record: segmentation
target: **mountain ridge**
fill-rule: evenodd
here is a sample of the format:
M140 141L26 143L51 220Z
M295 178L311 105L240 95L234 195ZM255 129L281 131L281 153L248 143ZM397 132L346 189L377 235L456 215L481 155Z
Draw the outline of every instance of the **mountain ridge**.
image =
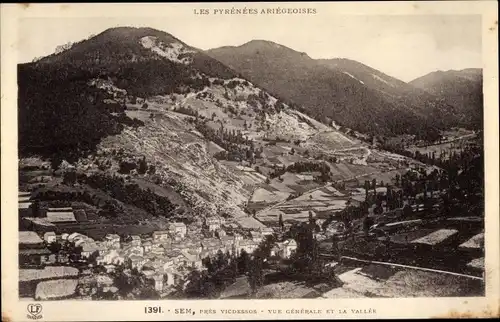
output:
M302 113L299 106L293 106L283 99L210 57L160 31L152 33L150 29L123 28L105 32L76 44L66 50L36 62L18 65L19 158L35 155L50 161L54 171L62 164L72 166L93 188L121 202L133 204L154 216L180 216L191 220L213 215L220 215L235 219L242 228L258 228L264 225L251 215L252 211L248 202L258 187L274 191L284 186L278 174L290 167L298 171L319 171L321 175L305 180L297 176L292 185L274 196L276 202L296 197L311 185L319 187L325 182L352 180L376 173L394 174L415 161L405 157L370 148L367 143L324 124ZM331 72L298 53L290 50L289 55L297 57L307 66L311 64L332 89L340 93L346 84L351 94L360 96L368 103L383 96L369 96L371 89L353 86L359 82L340 72L337 79L328 78ZM175 201L180 195L186 203L186 213L173 213L165 200ZM360 122L376 124L393 113L392 108L376 120L366 118L374 109L365 109L358 118ZM344 108L350 97L339 95L337 107ZM212 68L198 69L199 60L208 62ZM291 67L292 75L298 71Z
M365 133L391 135L403 134L407 132L423 133L431 127L437 129L445 127L444 119L453 117L453 107L445 104L428 93L397 80L398 85L405 84L407 89L395 99L382 90L368 86L348 72L331 66L331 60L314 60L305 54L286 47L277 47L270 43L260 41L247 43L237 47L226 47L211 49L207 53L262 87L296 104L304 107L310 114L326 123L334 122ZM337 62L348 62L352 65L353 60L333 60ZM417 95L402 97L410 92ZM371 120L366 123L367 115L371 115ZM381 71L376 71L377 76L382 75ZM360 63L355 63L360 65L370 68Z
M483 83L482 72L482 68L467 68L459 70L437 71L432 72L418 78L409 83L414 86L422 89L434 95L440 96L443 100L457 108L457 113L463 116L463 125L469 125L476 129L482 128L483 124L483 91L482 87Z

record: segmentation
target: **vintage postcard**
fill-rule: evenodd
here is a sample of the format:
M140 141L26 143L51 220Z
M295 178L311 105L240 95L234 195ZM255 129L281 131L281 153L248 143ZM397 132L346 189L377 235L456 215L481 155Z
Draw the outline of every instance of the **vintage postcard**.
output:
M499 317L498 35L497 1L391 2L337 2L94 4L6 4L1 6L2 319L6 321L65 321L410 318L414 317Z

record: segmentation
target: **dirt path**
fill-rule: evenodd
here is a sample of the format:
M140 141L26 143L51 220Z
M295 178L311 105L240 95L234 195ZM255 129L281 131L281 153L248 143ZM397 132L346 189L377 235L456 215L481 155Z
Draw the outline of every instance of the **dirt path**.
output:
M468 134L457 137L453 139L449 140L434 144L423 145L421 146L416 146L416 148L424 148L432 146L437 146L446 144L458 141L469 138L474 137L478 134L476 133L470 133L472 134Z

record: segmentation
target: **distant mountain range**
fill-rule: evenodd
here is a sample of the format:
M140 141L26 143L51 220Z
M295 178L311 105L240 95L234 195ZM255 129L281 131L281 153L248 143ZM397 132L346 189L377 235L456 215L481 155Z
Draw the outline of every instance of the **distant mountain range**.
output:
M419 89L354 61L340 59L330 60L313 60L305 54L268 41L253 41L240 47L229 47L203 52L164 32L149 28L120 27L107 30L93 37L59 48L54 54L30 63L18 65L18 134L20 158L33 155L52 160L54 170L65 160L84 173L105 173L110 181L100 181L99 188L112 190L109 195L126 203L131 202L108 182L121 185L127 174L138 180L147 195L159 187L178 192L197 215L220 214L237 217L249 227L263 225L245 212L245 204L251 197L256 186L267 185L266 181L279 165L322 161L336 178L347 180L395 167L408 165L411 160L376 150L371 151L365 142L338 129L327 125L334 121L347 128L370 134L391 136L406 133L425 135L457 123L454 117L457 108L428 88ZM139 203L141 209L156 214L163 212L155 201L154 205Z
M379 71L355 61L346 59L326 59L314 60L306 54L269 41L256 40L237 47L222 47L206 51L209 55L242 74L250 80L272 92L303 107L308 114L327 123L333 120L337 123L365 133L389 135L408 133L414 134L460 125L470 126L464 120L471 118L462 114L463 110L449 102L453 102L438 94L414 86L389 76Z
M18 65L19 105L19 147L38 147L43 151L79 147L93 146L103 137L118 132L135 121L121 115L106 113L102 102L111 95L89 84L98 80L106 80L113 86L125 92L127 96L118 103L123 105L135 97L146 99L158 95L202 91L215 78L225 80L237 78L248 80L289 106L327 124L335 123L366 134L391 136L406 133L424 135L452 126L478 126L482 109L481 82L481 70L469 70L458 72L432 73L408 84L358 62L346 59L314 60L306 54L269 41L255 40L238 47L223 47L203 52L162 31L149 28L120 27L109 29L88 39L58 48L56 53L33 62Z
M256 185L265 185L274 164L286 164L309 160L312 156L329 161L340 159L350 161L353 168L365 164L369 154L363 143L317 121L299 112L283 101L241 77L229 67L164 32L148 28L113 28L105 31L89 39L59 49L57 53L34 62L18 65L19 157L35 156L51 160L53 170L68 162L83 174L101 173L104 177L93 183L114 199L133 204L149 213L169 215L168 210L162 210L160 199L152 203L138 202L119 192L118 186L131 186L130 182L125 183L126 175L138 180L136 189L146 191L145 195L152 197L152 189L174 202L178 197L172 190L182 194L182 198L197 215L188 218L220 214L241 218L245 227L258 227L263 225L245 213L245 204L251 197ZM350 178L355 174L344 166L343 176ZM366 166L362 171L373 172L374 168ZM338 150L348 150L336 155L332 154Z
M457 113L463 116L463 124L468 124L475 128L482 128L483 120L483 92L482 88L483 82L482 73L482 69L476 68L471 68L457 71L453 70L447 71L439 71L433 72L418 78L409 83L417 88L421 88L432 94L443 98L446 103L457 108Z

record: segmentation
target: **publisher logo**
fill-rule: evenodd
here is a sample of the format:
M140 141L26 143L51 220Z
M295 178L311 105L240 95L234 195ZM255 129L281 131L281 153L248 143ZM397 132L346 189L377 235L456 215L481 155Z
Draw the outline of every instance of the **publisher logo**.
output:
M41 311L42 313L42 305L40 304L29 304L27 307L28 315L26 316L30 319L37 320L42 318Z

